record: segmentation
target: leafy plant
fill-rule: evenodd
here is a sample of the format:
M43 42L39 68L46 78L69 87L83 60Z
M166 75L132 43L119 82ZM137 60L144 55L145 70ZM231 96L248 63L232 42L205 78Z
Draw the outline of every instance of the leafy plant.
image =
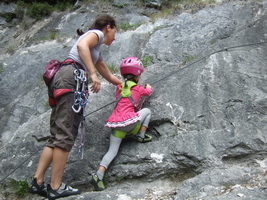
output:
M125 178L126 177L120 176L116 176L116 181L119 182L123 181Z
M115 73L119 71L119 69L116 64L112 64L114 63L110 64L107 64L108 69L112 72L110 73Z
M141 26L142 23L140 22L135 24L131 24L128 22L124 22L119 25L121 26L119 26L122 31L133 30L134 30L140 26Z
M43 105L45 106L43 107L48 107L46 108L50 107L49 102L46 100Z
M218 41L215 39L214 39L210 41L210 44L213 45Z
M143 62L144 67L146 67L150 65L152 61L152 58L149 56L145 56L141 58L142 64Z
M26 7L28 5L22 0L20 0L16 2L16 5L19 7Z
M35 3L35 2L31 4L27 10L26 14L35 19L40 20L44 17L48 16L52 13L53 9L53 6L49 5L47 2L41 3Z
M15 17L16 19L16 14L12 12L8 12L10 13L6 13L4 17L6 22L11 22Z
M184 56L182 60L182 64L185 65L185 64L194 60L198 57L194 55L187 55L185 56Z
M16 48L15 46L10 46L6 49L6 53L13 54Z
M53 30L51 31L50 31L48 35L40 38L42 39L40 40L52 40L56 39L59 35L58 31L54 30Z
M28 192L28 188L29 186L27 180L21 180L17 181L13 179L10 179L3 184L0 184L1 193L5 195L3 196L7 196L5 197L12 195L10 194L14 194L18 196L19 197L21 197L27 194Z
M120 8L124 8L125 5L123 4L117 4L113 6Z
M214 0L163 0L163 1L160 8L160 12L157 12L151 15L151 20L152 22L156 20L158 18L163 18L172 15L175 11L180 10L191 10L191 12L202 8L206 6L217 2ZM145 0L140 0L144 5L145 1Z
M65 2L57 1L57 3L54 8L59 11L64 11L68 9L73 7L73 4L70 2Z
M15 193L19 195L24 195L28 193L28 190L29 186L27 181L25 180L21 180L23 181L16 181L14 185L15 189Z
M51 31L49 34L49 39L52 40L57 39L55 38L59 35L58 31Z

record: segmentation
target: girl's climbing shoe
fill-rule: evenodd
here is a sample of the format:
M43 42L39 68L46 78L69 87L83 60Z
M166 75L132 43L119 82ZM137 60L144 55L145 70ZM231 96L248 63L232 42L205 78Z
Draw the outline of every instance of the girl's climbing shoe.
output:
M36 178L33 178L30 186L28 189L28 192L32 194L37 194L44 197L47 197L47 188L45 184L46 183L43 183L39 185L37 182Z
M93 175L92 173L92 177L91 181L94 186L95 190L97 191L101 191L106 189L104 183L102 179L101 181L96 173L94 173Z
M145 134L145 137L143 138L139 136L137 137L137 141L141 143L149 142L152 141L152 136L148 134Z

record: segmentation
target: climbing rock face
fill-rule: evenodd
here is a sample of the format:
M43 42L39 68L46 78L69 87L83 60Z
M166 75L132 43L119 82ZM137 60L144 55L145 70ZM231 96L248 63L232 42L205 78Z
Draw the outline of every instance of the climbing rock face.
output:
M266 65L267 49L267 1L241 1L219 2L192 13L188 12L175 13L167 18L159 18L152 22L144 13L158 12L162 1L149 1L150 6L142 9L127 1L114 1L114 14L119 25L126 20L133 24L140 22L140 26L135 29L117 33L115 42L110 47L102 46L103 56L107 64L117 66L125 56L134 56L142 58L148 65L142 75L140 84L150 83L153 88L153 95L145 101L144 106L152 110L152 118L148 131L153 137L153 142L141 144L129 137L123 141L118 155L112 163L107 173L108 189L101 192L94 192L90 180L90 175L95 172L104 154L108 151L110 130L103 125L113 109L115 87L102 79L101 91L97 94L91 94L86 109L86 140L82 160L77 152L81 141L79 136L72 150L64 174L64 182L84 190L79 198L99 200L164 199L183 200L187 199L218 200L234 199L265 200L267 195L266 173L267 167L267 117L267 69ZM0 157L0 174L2 178L18 167L7 179L24 180L34 174L42 148L49 136L49 123L50 109L47 105L47 90L42 78L44 66L51 59L64 60L76 39L75 30L81 27L87 27L98 12L90 7L83 5L81 0L81 8L64 15L57 13L44 22L40 22L38 29L31 33L31 41L22 40L20 47L11 55L4 52L1 56L0 82L1 88L0 115ZM49 32L49 27L57 30L62 34L60 40L38 42L40 35ZM30 195L24 199L38 199L38 197ZM50 181L50 171L47 172L46 182ZM10 27L4 27L4 31L15 31ZM118 7L125 3L124 10ZM4 194L0 193L0 198L4 199ZM77 197L69 197L65 199L77 199ZM1 45L7 44L5 40Z

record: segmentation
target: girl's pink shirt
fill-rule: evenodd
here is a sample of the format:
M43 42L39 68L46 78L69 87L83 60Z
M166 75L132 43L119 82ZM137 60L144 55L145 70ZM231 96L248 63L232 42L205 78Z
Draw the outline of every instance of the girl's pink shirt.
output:
M139 115L136 111L135 113L135 109L132 103L129 99L130 98L122 98L118 103L117 105L110 116L106 121L107 122L122 122L135 117ZM139 101L142 96L150 96L152 93L152 89L150 88L144 88L140 85L136 85L131 88L132 96L137 106ZM121 85L117 85L116 92L116 100L120 95L121 90Z

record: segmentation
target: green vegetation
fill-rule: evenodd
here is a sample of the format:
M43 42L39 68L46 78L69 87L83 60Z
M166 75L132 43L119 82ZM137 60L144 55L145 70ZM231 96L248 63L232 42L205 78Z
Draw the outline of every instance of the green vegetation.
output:
M0 74L4 73L4 70L3 63L0 63Z
M11 54L13 54L15 52L16 48L15 46L9 46L8 48L7 46L6 53Z
M143 62L144 67L146 67L150 65L152 61L152 58L149 56L145 56L141 58L142 64Z
M30 4L21 4L27 7L27 11L26 14L31 17L35 19L40 20L44 18L45 17L50 16L53 11L64 11L68 9L68 8L72 8L74 6L69 2L65 2L57 1L57 2L54 6L52 3L52 5L46 2L34 2Z
M57 3L54 8L55 10L60 11L65 11L65 10L73 8L74 5L70 2L58 1L57 2Z
M177 11L178 10L182 11L187 10L191 12L194 12L208 5L216 3L216 1L214 0L164 0L160 8L160 12L158 12L150 16L151 17L151 21L155 21L158 18L163 18L171 15ZM140 0L142 4L145 0Z
M64 11L68 9L74 8L74 4L76 3L76 0L45 0L47 1L39 0L13 0L7 1L5 2L13 2L17 4L17 9L13 12L5 14L4 18L5 18L7 22L11 22L15 18L21 19L24 14L24 9L26 14L26 15L34 19L39 20L43 19L45 17L50 16L52 12L57 11ZM180 10L184 9L188 10L192 10L203 7L203 6L215 3L217 1L213 0L164 0L160 8L161 12L156 13L151 16L152 20L161 17L165 17L173 14L175 10ZM122 30L131 30L135 29L141 25L140 23L134 24L124 23L120 26ZM112 4L113 1L109 0L102 0L101 4L117 6L116 7L120 8L124 8L125 4ZM101 3L97 0L86 0L85 3L90 4L96 3ZM135 3L139 6L143 6L146 2L145 0L140 0Z
M47 36L41 38L41 40L52 40L56 39L59 35L59 32L56 30L51 30Z
M57 31L53 31L49 33L49 38L50 40L54 40L58 34Z
M125 5L123 4L117 4L113 6L120 8L124 8Z
M172 131L174 132L170 132L168 135L171 137L174 137L178 135L178 132Z
M9 12L10 13L6 13L4 16L6 22L10 22L16 17L15 13Z
M48 16L52 13L53 7L54 6L49 5L49 4L45 2L43 3L35 3L31 4L27 10L26 14L31 17L38 20L44 19L43 18Z
M214 39L210 41L210 44L213 45L218 41L215 39Z
M135 24L131 24L128 22L124 22L119 25L120 30L125 31L130 30L134 30L143 24L140 22Z
M117 65L112 63L112 64L107 63L107 65L108 69L112 72L110 73L116 73L120 70L119 69Z
M29 186L27 180L25 180L17 181L13 179L10 179L5 182L6 183L0 184L1 194L2 192L3 196L7 197L12 195L16 195L18 197L15 199L21 198L27 194L28 194L28 190L27 192Z
M168 25L160 25L162 26L158 26L154 28L153 29L149 34L150 35L151 35L157 31L165 28L168 28Z
M187 55L185 56L184 56L182 60L182 64L184 65L196 59L198 57L194 55Z
M45 2L40 0L31 1L27 0L20 0L16 1L13 2L16 2L17 7L14 13L9 14L6 18L6 20L11 21L15 18L23 18L24 13L24 9L26 14L26 15L34 19L39 20L43 19L45 17L50 16L52 12L57 11L64 11L68 9L73 7L74 1L70 0L59 0L55 1L51 0L46 0Z
M45 106L43 107L48 107L46 108L50 107L49 102L46 100L43 105Z
M28 193L28 191L27 191L29 186L27 181L25 180L21 180L23 181L14 181L13 185L15 190L15 193L19 195L24 195Z
M116 176L116 181L119 182L123 181L125 178L126 177L120 176Z
M217 2L214 0L164 0L163 2L163 6L166 7L178 6L176 5L178 4L182 5L189 4L187 5L198 4L211 4Z

